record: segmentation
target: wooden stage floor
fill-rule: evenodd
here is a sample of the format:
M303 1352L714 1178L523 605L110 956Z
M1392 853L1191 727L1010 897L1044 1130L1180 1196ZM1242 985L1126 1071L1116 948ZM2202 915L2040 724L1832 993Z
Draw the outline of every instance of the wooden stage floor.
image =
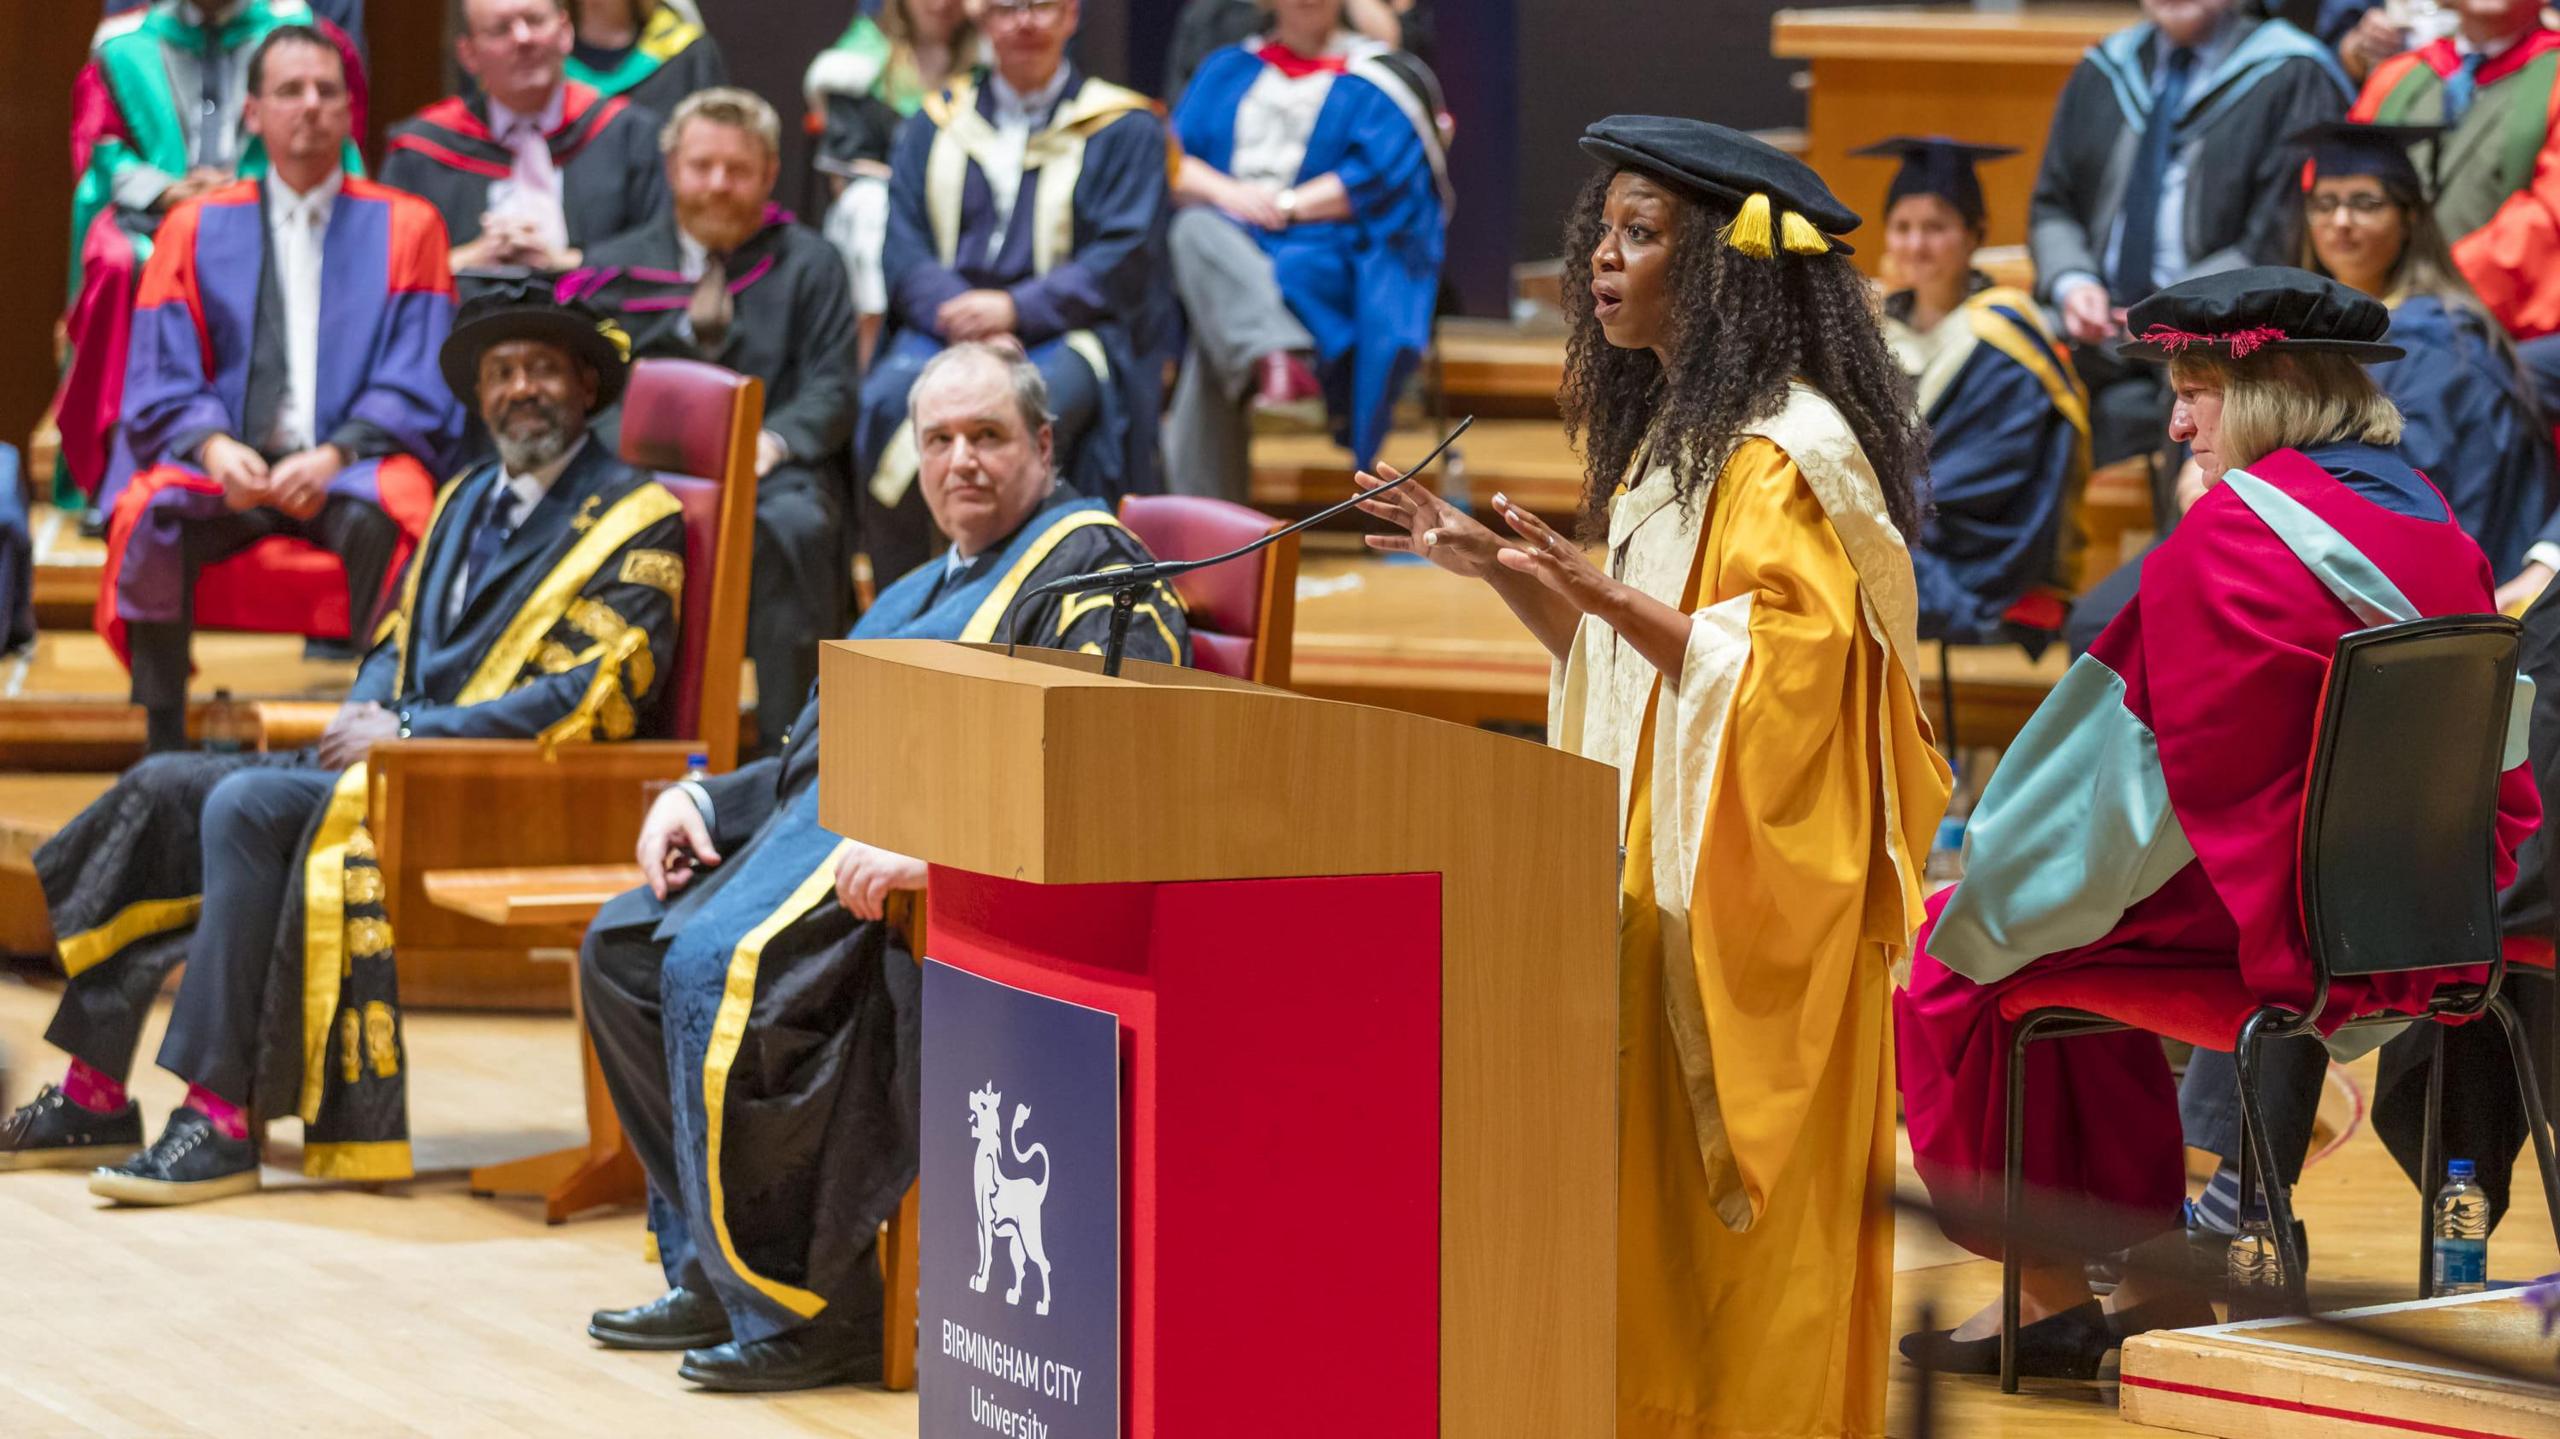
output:
M660 1283L637 1214L615 1214L546 1229L531 1204L469 1198L460 1170L573 1141L580 1109L568 1019L421 1013L410 1016L412 1125L425 1178L383 1194L312 1185L271 1167L269 1192L179 1212L112 1211L92 1199L76 1174L0 1175L0 1432L15 1438L283 1434L589 1436L608 1439L712 1429L729 1436L840 1435L877 1439L914 1434L914 1397L855 1387L773 1399L697 1395L674 1380L672 1357L601 1352L582 1333L588 1310L652 1296ZM2369 1129L2356 1129L2306 1176L2300 1198L2322 1282L2359 1299L2408 1297L2416 1203ZM2112 1388L2059 1388L2003 1399L1991 1380L1941 1381L1937 1396L1941 1436L2093 1436L2125 1433ZM1899 1238L1897 1306L1905 1324L1924 1297L1937 1300L1945 1323L1996 1293L1997 1269L1950 1249L1925 1223L1904 1217ZM51 990L0 978L0 1048L11 1060L10 1100L23 1099L60 1061L39 1037L55 1001ZM2525 1279L2560 1267L2538 1194L2525 1194L2492 1246L2493 1272ZM154 1129L180 1092L175 1080L146 1064L136 1085ZM1914 1374L1896 1360L1893 1434L1911 1434Z

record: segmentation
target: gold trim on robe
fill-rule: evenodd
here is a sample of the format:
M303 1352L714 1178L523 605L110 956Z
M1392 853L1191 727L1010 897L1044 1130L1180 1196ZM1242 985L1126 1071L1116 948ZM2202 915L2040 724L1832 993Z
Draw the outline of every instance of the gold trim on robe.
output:
M144 938L193 925L202 910L201 894L140 902L126 907L105 924L60 940L57 949L67 979L75 977Z

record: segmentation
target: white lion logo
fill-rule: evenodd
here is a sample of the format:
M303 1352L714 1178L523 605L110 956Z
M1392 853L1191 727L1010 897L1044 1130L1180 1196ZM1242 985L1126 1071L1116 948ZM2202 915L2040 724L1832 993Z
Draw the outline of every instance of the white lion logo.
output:
M1028 1266L1037 1266L1044 1286L1034 1312L1048 1315L1051 1297L1051 1265L1044 1252L1041 1225L1042 1208L1050 1181L1050 1160L1044 1143L1022 1147L1018 1131L1031 1112L1028 1104L1016 1104L1011 1135L1014 1163L1026 1165L1036 1157L1041 1167L1037 1178L1006 1176L1002 1171L1003 1154L1000 1139L1001 1096L992 1085L970 1094L970 1131L976 1142L973 1182L977 1214L978 1270L970 1282L973 1291L986 1292L997 1236L1007 1239L1015 1277L1005 1297L1008 1304L1018 1305Z

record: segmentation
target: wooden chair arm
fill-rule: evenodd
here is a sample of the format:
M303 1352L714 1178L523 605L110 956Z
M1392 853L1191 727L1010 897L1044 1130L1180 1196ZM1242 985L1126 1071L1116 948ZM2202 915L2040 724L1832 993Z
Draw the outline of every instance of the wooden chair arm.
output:
M378 743L369 754L370 816L392 919L403 946L465 948L576 945L583 923L501 927L437 905L425 879L433 872L630 864L652 784L682 778L694 746L677 740L569 744L546 755L531 741L412 739Z
M586 925L608 900L645 882L637 864L617 864L430 871L422 875L425 893L436 906L507 930L563 924Z
M258 730L260 748L271 752L295 750L315 744L341 707L338 703L325 701L261 701L252 707Z

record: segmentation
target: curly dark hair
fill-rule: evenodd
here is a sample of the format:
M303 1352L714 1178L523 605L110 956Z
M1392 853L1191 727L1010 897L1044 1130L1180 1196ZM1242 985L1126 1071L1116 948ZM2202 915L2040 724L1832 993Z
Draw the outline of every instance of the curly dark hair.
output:
M1617 348L1606 339L1594 314L1591 257L1602 236L1604 202L1618 170L1598 172L1578 197L1566 227L1566 272L1562 300L1572 327L1561 404L1569 434L1586 458L1581 524L1586 537L1604 532L1608 501L1653 432L1690 439L1677 453L1651 457L1673 465L1675 492L1684 503L1711 483L1735 435L1782 408L1790 378L1802 378L1841 410L1878 478L1891 520L1906 539L1916 542L1926 510L1928 432L1908 403L1908 389L1875 321L1868 284L1845 257L1787 254L1761 260L1735 251L1722 238L1734 209L1716 201L1666 186L1679 210L1673 238L1670 326L1679 359L1668 379L1651 350Z

